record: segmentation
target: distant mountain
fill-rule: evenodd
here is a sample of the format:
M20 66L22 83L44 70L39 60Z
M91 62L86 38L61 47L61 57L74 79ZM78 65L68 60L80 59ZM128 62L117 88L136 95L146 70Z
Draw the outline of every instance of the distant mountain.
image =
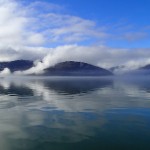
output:
M95 66L93 66L93 65L81 62L67 61L66 62L62 62L57 64L54 66L50 67L46 69L45 68L45 73L44 73L45 75L60 76L108 76L113 75L113 73L105 69Z
M146 66L141 67L137 69L128 71L129 72L124 73L124 75L137 76L145 76L146 75L147 76L148 75L149 77L150 73L150 65L146 65Z
M106 76L113 75L113 73L112 72L102 68L85 63L81 62L67 61L66 62L62 62L57 64L54 66L48 68L44 70L44 74L42 75L51 76ZM33 67L34 66L34 62L33 61L25 60L14 60L16 61L4 62L0 62L0 71L2 71L6 68L10 69L11 72L20 71L24 71L29 69Z
M141 66L140 70L150 70L150 64L147 65L142 67Z
M147 65L142 67L138 69L138 72L143 75L150 75L150 64Z
M2 71L6 68L9 68L11 72L18 71L22 71L27 70L32 67L33 67L34 63L33 65L33 61L25 60L14 60L16 61L4 62L0 62L0 71Z

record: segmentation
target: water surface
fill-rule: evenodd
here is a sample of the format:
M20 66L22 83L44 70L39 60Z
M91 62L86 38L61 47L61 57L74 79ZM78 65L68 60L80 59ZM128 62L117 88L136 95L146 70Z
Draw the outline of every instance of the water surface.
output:
M138 80L132 80L122 79L118 80L114 79L98 78L33 78L27 77L29 78L18 78L0 79L0 149L3 150L85 150L141 150L150 150L150 79Z

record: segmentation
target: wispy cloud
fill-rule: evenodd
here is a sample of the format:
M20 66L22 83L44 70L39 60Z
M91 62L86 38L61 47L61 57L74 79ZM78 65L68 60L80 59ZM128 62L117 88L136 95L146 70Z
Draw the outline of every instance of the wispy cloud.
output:
M66 43L83 41L92 38L104 38L108 36L105 32L100 30L100 28L97 28L96 23L90 20L83 19L79 17L67 15L63 15L51 13L50 13L45 16L46 22L46 24L48 20L51 24L51 27L46 30L46 34L50 34L51 35L50 40L53 42L57 42L59 41L64 42Z
M144 32L129 32L125 33L122 37L122 38L127 40L130 41L137 41L145 39L149 36L148 33Z

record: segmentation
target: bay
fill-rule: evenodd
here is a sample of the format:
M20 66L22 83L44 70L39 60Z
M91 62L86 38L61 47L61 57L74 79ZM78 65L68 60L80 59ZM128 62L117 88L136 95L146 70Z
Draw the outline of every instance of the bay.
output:
M14 77L12 78L1 78L0 81L0 149L5 150L85 150L111 150L150 150L150 82L149 78L137 79L132 79L100 78L80 77L76 78L68 77Z

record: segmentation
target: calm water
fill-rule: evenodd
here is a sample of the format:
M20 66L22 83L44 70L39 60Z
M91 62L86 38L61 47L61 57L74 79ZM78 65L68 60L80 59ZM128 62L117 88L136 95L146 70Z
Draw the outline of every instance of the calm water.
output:
M29 77L27 78L18 78L0 79L0 150L150 150L150 79L134 80L127 81L126 79L118 80L113 79L83 78L39 78L34 79Z

